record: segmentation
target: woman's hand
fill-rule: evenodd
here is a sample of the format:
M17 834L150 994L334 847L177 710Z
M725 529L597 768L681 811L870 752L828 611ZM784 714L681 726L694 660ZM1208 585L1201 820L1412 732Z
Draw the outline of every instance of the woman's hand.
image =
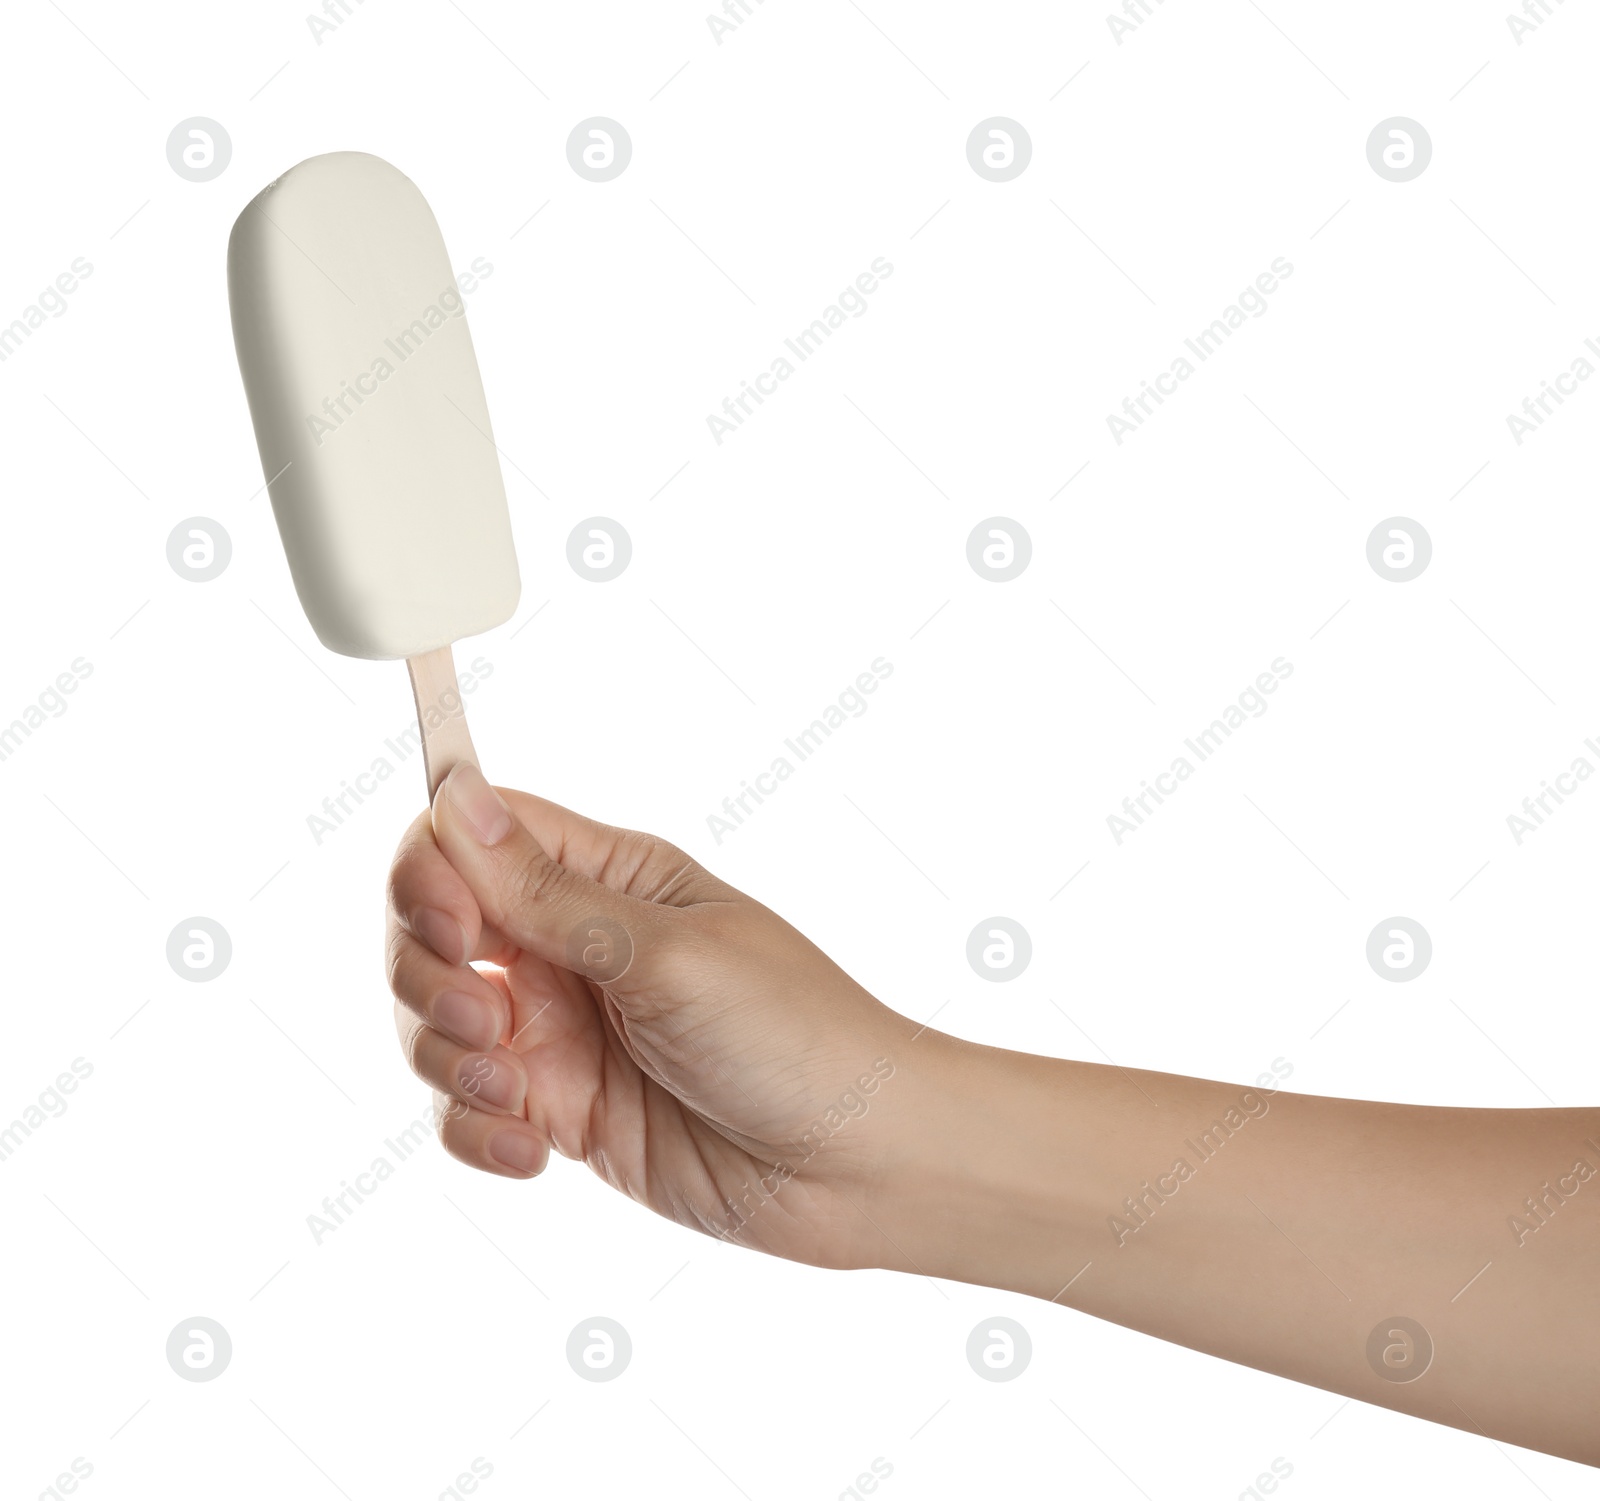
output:
M897 1072L916 1029L867 993L779 916L713 877L676 848L651 836L604 826L526 793L494 791L474 766L457 766L402 841L391 874L388 961L401 1042L412 1067L440 1096L443 1144L460 1160L487 1171L524 1179L543 1170L551 1145L667 1218L748 1246L823 1266L882 1265L884 1248L866 1209L891 1158Z
M1432 1108L1287 1094L1288 1059L1252 1087L1008 1052L946 1038L888 1011L782 920L653 837L606 828L524 793L496 794L473 767L458 767L403 842L393 871L389 961L402 1040L414 1069L444 1097L443 1141L464 1162L516 1178L536 1175L552 1145L665 1216L742 1244L826 1267L889 1267L1021 1291L1316 1386L1592 1464L1600 1464L1594 1412L1600 1308L1594 1276L1600 1199L1600 1111Z

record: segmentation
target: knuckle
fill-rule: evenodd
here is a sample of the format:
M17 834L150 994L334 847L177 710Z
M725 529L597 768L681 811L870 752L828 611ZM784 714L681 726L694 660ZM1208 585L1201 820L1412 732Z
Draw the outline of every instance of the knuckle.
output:
M629 832L623 840L625 882L622 889L633 891L646 900L669 906L678 892L698 874L699 866L694 859L674 844L650 834Z
M630 830L620 830L616 848L625 868L636 869L646 866L653 861L667 859L673 852L673 847L664 840L646 831Z
M436 1131L443 1145L455 1155L460 1155L460 1149L465 1143L467 1132L466 1122L472 1111L472 1106L459 1099L435 1088L434 1095L434 1120Z
M668 887L678 884L678 875L695 866L692 859L667 841L647 832L608 825L600 825L606 852L594 876L598 883L611 889L632 894L648 901L661 901Z
M401 1031L401 1048L408 1066L418 1077L425 1078L423 1050L429 1029L419 1018L408 1017Z
M398 999L403 999L403 969L409 944L414 941L392 916L386 933L385 950L385 973L391 993Z
M505 864L502 879L506 916L513 918L523 918L531 926L540 909L554 900L567 878L565 870L538 850L530 854L510 857Z
M390 866L387 878L387 894L391 906L400 911L405 910L420 878L424 863L423 858L424 848L419 839L416 825L402 839Z

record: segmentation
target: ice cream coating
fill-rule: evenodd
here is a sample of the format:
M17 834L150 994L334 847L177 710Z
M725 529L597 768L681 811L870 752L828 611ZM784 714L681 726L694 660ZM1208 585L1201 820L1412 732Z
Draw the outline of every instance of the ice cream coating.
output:
M397 169L368 153L340 152L309 158L279 177L246 206L229 237L228 283L235 344L271 500L299 599L320 641L335 652L362 659L414 657L505 622L517 608L520 585L502 476L462 297L435 218L417 187Z

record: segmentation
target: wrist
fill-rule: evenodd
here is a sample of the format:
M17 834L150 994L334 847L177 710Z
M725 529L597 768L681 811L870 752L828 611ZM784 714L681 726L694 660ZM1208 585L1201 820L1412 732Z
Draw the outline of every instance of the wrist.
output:
M1089 1260L1087 1226L1095 1222L1090 1206L1077 1202L1084 1175L1074 1167L1075 1147L1071 1108L1077 1091L1073 1063L978 1045L931 1031L904 1047L894 1111L888 1115L872 1218L878 1222L870 1265L1051 1297Z

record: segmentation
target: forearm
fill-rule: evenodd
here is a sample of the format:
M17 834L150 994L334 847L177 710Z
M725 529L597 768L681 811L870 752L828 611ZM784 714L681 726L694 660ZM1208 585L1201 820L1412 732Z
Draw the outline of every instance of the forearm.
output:
M1439 1109L1326 1098L1009 1053L925 1034L905 1074L905 1089L919 1092L916 1139L901 1137L890 1170L884 1265L1034 1294L1242 1364L1537 1449L1600 1464L1600 1111Z

